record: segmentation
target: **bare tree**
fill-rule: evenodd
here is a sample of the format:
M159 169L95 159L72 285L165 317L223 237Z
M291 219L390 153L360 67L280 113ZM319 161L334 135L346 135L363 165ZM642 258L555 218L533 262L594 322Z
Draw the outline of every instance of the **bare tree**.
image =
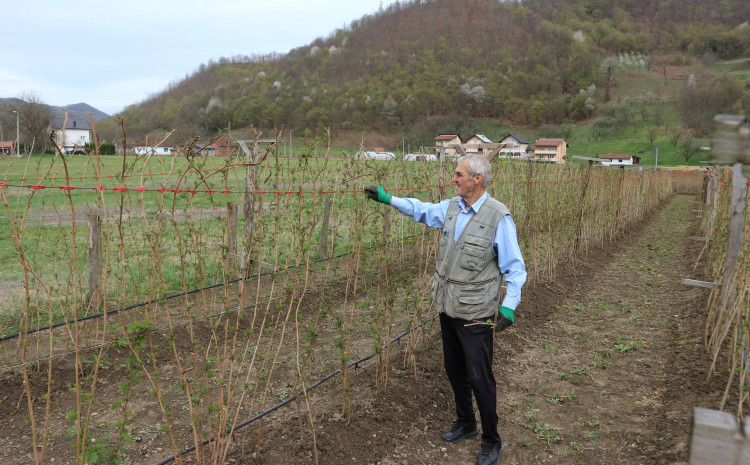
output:
M679 146L679 150L685 161L686 166L690 159L699 152L700 148L699 144L696 140L691 137L685 137L680 140Z
M647 130L647 137L649 141L650 146L653 146L655 140L658 136L660 131L658 127L654 126L649 126Z
M664 121L665 115L665 110L664 105L660 102L656 102L653 107L653 111L652 116L654 123L659 127L661 127Z
M666 131L668 137L673 146L677 148L679 142L682 136L682 129L678 127L674 126L667 126Z
M28 147L34 146L38 148L40 152L44 151L48 145L49 127L50 123L54 116L51 108L42 102L40 97L33 91L23 93L9 105L9 110L18 112L19 120L19 129L21 141Z

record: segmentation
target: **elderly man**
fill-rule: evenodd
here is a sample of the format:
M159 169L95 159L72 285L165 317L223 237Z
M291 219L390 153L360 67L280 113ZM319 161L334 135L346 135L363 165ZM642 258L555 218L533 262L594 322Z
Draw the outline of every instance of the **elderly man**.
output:
M492 367L494 333L505 329L513 323L515 309L520 301L521 289L526 279L525 265L518 245L515 225L506 206L489 196L486 189L491 180L491 168L487 159L477 154L459 158L452 180L456 190L456 197L434 204L408 198L400 198L387 194L381 186L371 186L364 189L369 198L395 207L399 212L431 227L442 229L432 292L433 299L440 314L445 369L454 393L457 417L451 429L441 436L444 442L453 443L479 434L472 402L472 392L477 403L482 427L482 448L477 460L477 465L493 465L498 463L504 449L497 428L496 385ZM504 278L508 285L501 305L501 284Z

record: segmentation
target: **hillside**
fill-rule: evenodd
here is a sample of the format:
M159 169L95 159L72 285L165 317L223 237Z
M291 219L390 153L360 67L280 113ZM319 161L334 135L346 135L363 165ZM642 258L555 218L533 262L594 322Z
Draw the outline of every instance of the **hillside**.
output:
M584 121L601 116L609 104L623 70L649 70L653 54L671 57L674 62L726 59L750 56L750 35L746 30L750 7L743 0L725 0L718 8L706 0L677 1L631 0L622 2L571 0L529 0L522 2L436 0L430 1L415 0L394 4L283 56L246 56L226 58L200 66L194 73L145 101L127 108L122 114L132 135L179 128L178 135L209 134L226 127L282 128L352 130L402 131L442 117L487 118L535 127ZM98 126L105 139L118 137L119 126L114 119ZM750 108L747 88L732 98L741 101L740 112ZM406 142L419 143L419 135Z
M75 103L77 104L72 104L61 107L53 107L56 116L64 116L65 110L67 110L69 114L83 117L87 119L90 112L95 122L96 121L106 119L110 117L108 114L86 103Z

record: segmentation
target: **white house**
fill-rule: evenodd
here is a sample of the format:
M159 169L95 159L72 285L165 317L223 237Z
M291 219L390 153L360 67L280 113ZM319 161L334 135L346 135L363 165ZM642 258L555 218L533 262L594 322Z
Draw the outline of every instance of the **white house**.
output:
M501 148L498 155L505 158L520 158L525 156L527 152L529 144L529 141L517 134L508 134L499 142L505 146Z
M73 116L68 116L67 123L64 117L54 118L50 124L50 131L54 130L54 137L56 143L64 153L73 153L77 152L84 153L85 146L91 143L92 139L90 121L84 118Z
M467 155L481 155L486 157L491 151L489 144L493 144L491 140L485 136L481 134L474 134L463 143L462 146Z
M133 144L133 150L136 155L156 155L169 156L175 148L173 144L161 139L151 137L147 137L146 139L137 143Z
M607 160L600 163L604 166L630 166L640 164L641 157L634 156L626 154L603 154L599 158Z

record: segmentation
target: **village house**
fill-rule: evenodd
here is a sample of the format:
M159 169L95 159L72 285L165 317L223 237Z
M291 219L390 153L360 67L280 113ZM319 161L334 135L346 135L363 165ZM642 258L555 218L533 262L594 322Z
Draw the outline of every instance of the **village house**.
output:
M82 117L68 116L67 121L65 117L54 118L50 124L50 132L54 131L54 140L63 153L84 153L86 145L91 143L92 139L90 121Z
M215 147L214 151L217 156L231 156L235 155L236 151L236 145L229 137L225 135L221 135L215 140L213 144Z
M473 155L478 154L487 157L492 151L493 145L492 147L488 144L492 144L491 140L485 136L481 134L474 134L462 144L462 146L467 155Z
M194 145L193 150L203 156L209 157L222 156L233 156L236 152L236 147L233 141L227 135L222 135L212 140L209 144L198 144Z
M14 153L13 145L13 141L0 141L0 154L6 155L10 155Z
M640 164L641 158L636 156L625 154L603 154L599 158L607 160L600 163L605 166L630 166Z
M529 142L523 137L517 134L508 134L499 142L505 146L501 148L498 155L505 158L519 159L525 156L529 147Z
M567 151L568 143L563 139L538 139L535 144L534 161L556 163L565 163L567 158Z
M450 158L456 158L459 154L458 150L453 146L461 146L462 142L460 136L453 134L440 134L435 139L435 156L439 159L441 159L441 153Z
M153 155L170 156L175 148L174 145L164 140L152 137L148 137L142 141L133 144L133 150L136 155Z

